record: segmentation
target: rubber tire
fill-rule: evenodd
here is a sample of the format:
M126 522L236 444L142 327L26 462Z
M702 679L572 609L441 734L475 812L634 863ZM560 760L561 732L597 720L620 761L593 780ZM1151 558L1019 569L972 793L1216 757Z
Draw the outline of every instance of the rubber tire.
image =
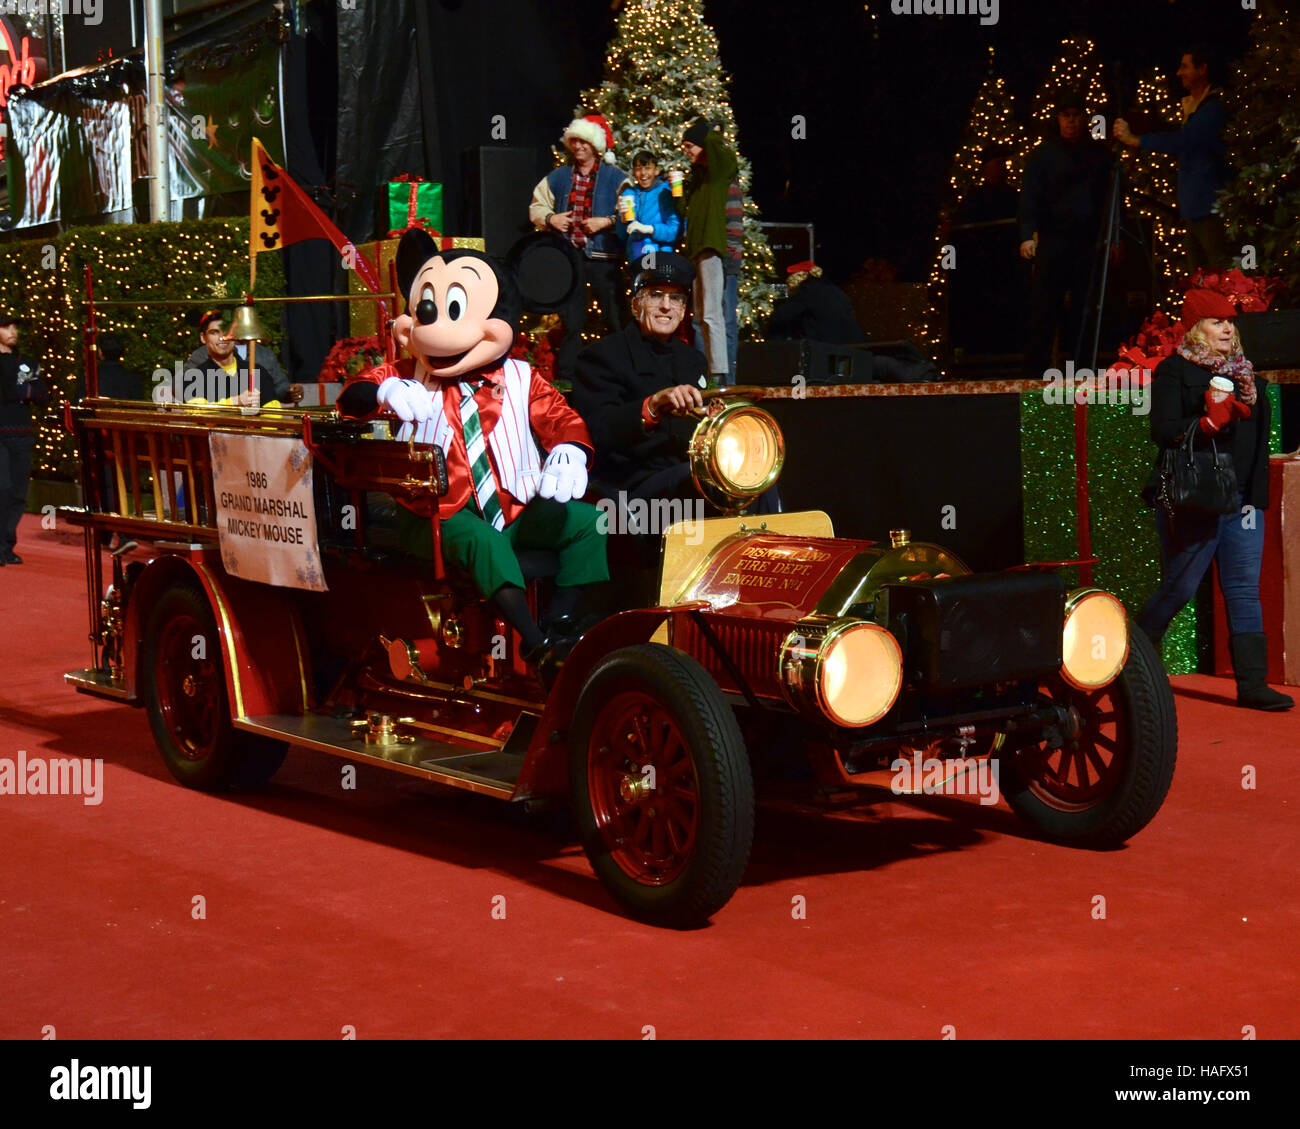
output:
M1147 825L1160 809L1172 783L1178 742L1176 711L1169 681L1154 647L1143 632L1131 633L1129 656L1114 685L1116 710L1124 710L1132 745L1118 785L1088 808L1077 812L1064 812L1052 807L1033 793L1018 771L1014 755L999 759L999 782L1004 798L1023 820L1052 840L1072 845L1105 848L1121 845Z
M623 908L634 917L653 924L675 928L694 928L704 925L735 894L747 865L753 838L754 796L750 767L739 725L712 677L693 659L665 645L646 643L611 652L592 672L579 698L570 739L569 765L572 805L579 838L598 877ZM598 833L588 791L587 750L598 709L615 690L639 681L673 716L693 759L698 788L698 818L694 855L679 876L662 886L640 885L617 865Z
M231 723L223 659L214 618L206 596L191 586L177 586L164 591L150 613L143 648L141 672L142 695L153 734L168 770L184 786L205 791L257 788L271 779L285 759L288 743L235 729ZM217 672L215 687L216 732L210 753L199 760L185 755L169 726L160 703L156 678L159 642L169 621L182 616L193 619L210 643Z

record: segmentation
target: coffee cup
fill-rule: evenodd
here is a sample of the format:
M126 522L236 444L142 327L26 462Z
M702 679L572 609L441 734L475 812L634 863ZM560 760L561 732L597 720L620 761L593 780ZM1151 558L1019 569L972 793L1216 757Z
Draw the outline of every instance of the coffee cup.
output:
M679 197L682 195L683 187L683 174L681 170L677 169L670 169L668 172L668 179L672 196Z
M1221 376L1215 376L1210 381L1211 398L1217 403L1231 398L1235 390L1235 384L1231 379Z

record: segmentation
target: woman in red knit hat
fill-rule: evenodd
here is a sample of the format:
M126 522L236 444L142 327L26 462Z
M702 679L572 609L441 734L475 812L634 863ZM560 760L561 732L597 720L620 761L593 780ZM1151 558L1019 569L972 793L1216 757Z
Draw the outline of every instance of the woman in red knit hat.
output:
M1211 442L1232 454L1240 494L1237 511L1224 516L1179 509L1170 514L1157 504L1156 519L1162 554L1162 583L1143 608L1137 623L1158 644L1171 620L1195 594L1212 560L1217 559L1230 632L1230 646L1237 685L1237 705L1264 710L1284 710L1294 702L1266 685L1266 643L1258 588L1265 524L1261 511L1267 507L1270 415L1266 384L1243 354L1234 321L1237 310L1222 294L1206 289L1192 289L1186 294L1181 323L1189 329L1177 351L1156 368L1152 382L1151 435L1162 451L1181 444L1188 430L1195 427L1192 441L1199 446ZM1158 468L1152 475L1144 495L1153 499L1158 485Z

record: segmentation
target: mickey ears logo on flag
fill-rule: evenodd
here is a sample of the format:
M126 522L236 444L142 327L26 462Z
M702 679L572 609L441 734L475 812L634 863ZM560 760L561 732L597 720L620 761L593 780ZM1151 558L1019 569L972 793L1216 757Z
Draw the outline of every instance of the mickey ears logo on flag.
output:
M282 234L279 228L280 208L275 205L283 187L273 182L280 180L280 171L270 159L260 141L254 137L253 144L253 166L252 197L250 210L252 245L259 250L275 249L282 245Z

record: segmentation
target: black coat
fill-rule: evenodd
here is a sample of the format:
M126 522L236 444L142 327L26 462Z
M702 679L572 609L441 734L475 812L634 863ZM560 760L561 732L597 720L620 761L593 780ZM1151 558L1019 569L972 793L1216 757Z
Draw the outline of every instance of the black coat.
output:
M100 396L118 399L129 399L138 400L147 399L144 388L144 381L140 375L127 369L120 361L104 360L98 366L98 388Z
M1163 450L1181 443L1189 427L1204 414L1204 395L1214 374L1175 353L1158 365L1152 378L1150 424L1152 440ZM1250 419L1233 421L1214 438L1216 448L1231 450L1244 503L1259 509L1267 508L1269 498L1269 478L1268 469L1271 410L1266 394L1268 382L1256 373L1256 399ZM1146 490L1149 497L1157 486L1159 454ZM1196 447L1208 447L1211 441L1197 428L1193 436Z
M16 352L0 353L0 431L27 433L32 430L32 402L25 400L23 387L19 380L19 367L25 363L34 372L39 368L36 362ZM48 400L48 391L43 382L37 386L42 395L33 402L44 405Z
M259 343L255 356L259 372L259 386L263 403L273 399L286 402L291 382L281 367L270 343ZM221 381L232 380L217 362L213 360L206 346L199 346L186 361L187 367L197 368L205 372L208 377L217 381L216 387L222 387ZM247 356L241 357L236 351L235 356L237 368L236 379L240 390L249 388Z
M772 313L769 325L769 336L773 338L794 339L809 339L826 343L846 345L863 343L865 338L848 297L840 288L824 279L809 277L787 298L778 303Z
M1078 142L1067 143L1057 136L1047 140L1032 152L1028 162L1021 191L1019 213L1021 242L1031 239L1035 232L1048 241L1094 242L1105 207L1113 158L1105 145L1086 136Z
M634 322L584 350L577 359L570 402L590 429L596 452L593 476L605 490L632 490L650 474L687 462L687 444L695 426L692 420L665 415L656 426L648 430L642 424L642 405L647 397L662 389L682 384L698 385L707 365L703 353L673 338L666 347L644 337L638 324Z

